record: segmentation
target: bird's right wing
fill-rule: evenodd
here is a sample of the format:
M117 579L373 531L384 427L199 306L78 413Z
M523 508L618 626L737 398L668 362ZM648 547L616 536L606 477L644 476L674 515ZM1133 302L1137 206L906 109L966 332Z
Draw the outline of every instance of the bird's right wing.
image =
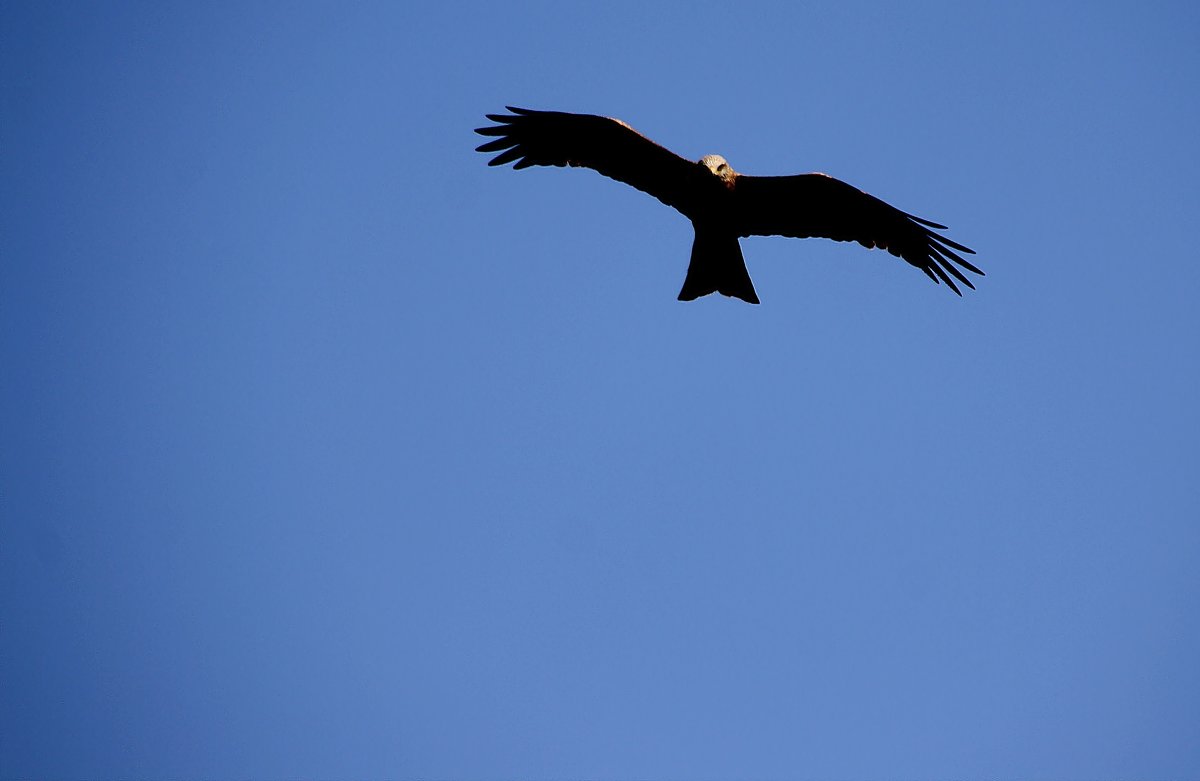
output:
M818 237L857 242L868 248L881 248L919 268L935 282L945 283L952 291L961 295L955 280L970 288L975 287L960 269L982 275L982 271L961 256L974 251L935 232L946 227L906 213L846 183L822 173L774 177L738 176L736 180L736 200L734 223L739 235L779 235L799 238Z
M619 120L598 116L507 107L511 115L488 114L487 118L500 124L476 129L477 134L498 137L478 147L479 152L502 152L488 162L491 167L516 161L515 170L536 165L586 167L647 193L688 215L706 185L711 186L711 174L702 166L687 160L648 139Z

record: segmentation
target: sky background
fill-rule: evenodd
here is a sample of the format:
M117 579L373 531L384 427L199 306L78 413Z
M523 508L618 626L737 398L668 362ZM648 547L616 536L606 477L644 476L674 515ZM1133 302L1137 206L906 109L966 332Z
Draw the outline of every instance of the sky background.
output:
M1200 275L1195 236L1200 205L1200 7L1193 3L834 3L2 3L0 24L0 777L530 779L1200 778ZM762 306L716 297L677 303L692 239L688 221L651 198L586 170L488 168L472 131L506 104L616 116L689 159L720 152L743 174L830 173L915 214L950 225L949 237L975 248L986 275L962 300L889 254L833 242L754 238L741 242Z

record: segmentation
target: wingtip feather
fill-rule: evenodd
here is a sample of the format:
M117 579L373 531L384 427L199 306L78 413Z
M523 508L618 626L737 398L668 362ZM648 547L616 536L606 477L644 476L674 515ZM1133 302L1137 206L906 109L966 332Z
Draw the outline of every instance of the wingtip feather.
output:
M937 236L938 240L951 247L961 252L964 252L970 254L976 254L974 250L943 236Z
M941 244L946 241L943 237L936 237L937 241L930 242L930 247L943 256L946 257L972 272L982 276L985 274L973 264L963 258L950 249Z
M515 146L519 143L509 137L505 137L486 142L475 149L476 151L483 152L493 152Z
M513 161L524 156L524 152L518 145L501 153L490 161L488 165L502 165Z
M904 213L906 217L915 222L924 226L939 230L948 230L947 226L910 214Z
M962 293L954 282L942 269L937 263L931 260L925 268L932 270L942 282L944 282L950 289L961 297Z

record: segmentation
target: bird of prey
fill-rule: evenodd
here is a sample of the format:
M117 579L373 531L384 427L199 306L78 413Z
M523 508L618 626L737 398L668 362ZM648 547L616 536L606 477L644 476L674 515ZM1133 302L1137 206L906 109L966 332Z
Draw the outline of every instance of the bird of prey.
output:
M841 241L856 241L866 247L886 249L962 296L955 280L973 289L973 285L957 266L980 276L984 272L958 254L974 251L934 232L945 226L908 214L846 183L821 173L764 177L739 174L720 155L707 155L692 163L648 139L622 121L598 116L507 107L511 114L486 114L496 125L475 129L478 134L496 138L477 147L477 152L500 153L488 162L492 167L515 161L515 170L535 165L588 167L649 194L691 219L695 232L690 263L678 300L688 301L716 292L754 304L760 303L741 254L739 237L775 235L798 238L821 237Z

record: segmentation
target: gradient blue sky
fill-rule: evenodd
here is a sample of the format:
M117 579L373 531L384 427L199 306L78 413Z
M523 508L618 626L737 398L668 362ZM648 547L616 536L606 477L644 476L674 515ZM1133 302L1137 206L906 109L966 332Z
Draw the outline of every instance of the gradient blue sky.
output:
M3 3L0 14L0 778L524 778L529 779L1200 778L1200 276L1195 237L1200 206L1200 11L1195 3L1041 3L515 4ZM763 306L716 298L677 303L692 236L687 221L651 198L585 170L489 170L472 130L505 104L616 115L689 159L720 152L742 173L826 171L919 215L951 225L950 237L976 248L987 277L962 300L889 255L839 243L759 238L742 242Z

